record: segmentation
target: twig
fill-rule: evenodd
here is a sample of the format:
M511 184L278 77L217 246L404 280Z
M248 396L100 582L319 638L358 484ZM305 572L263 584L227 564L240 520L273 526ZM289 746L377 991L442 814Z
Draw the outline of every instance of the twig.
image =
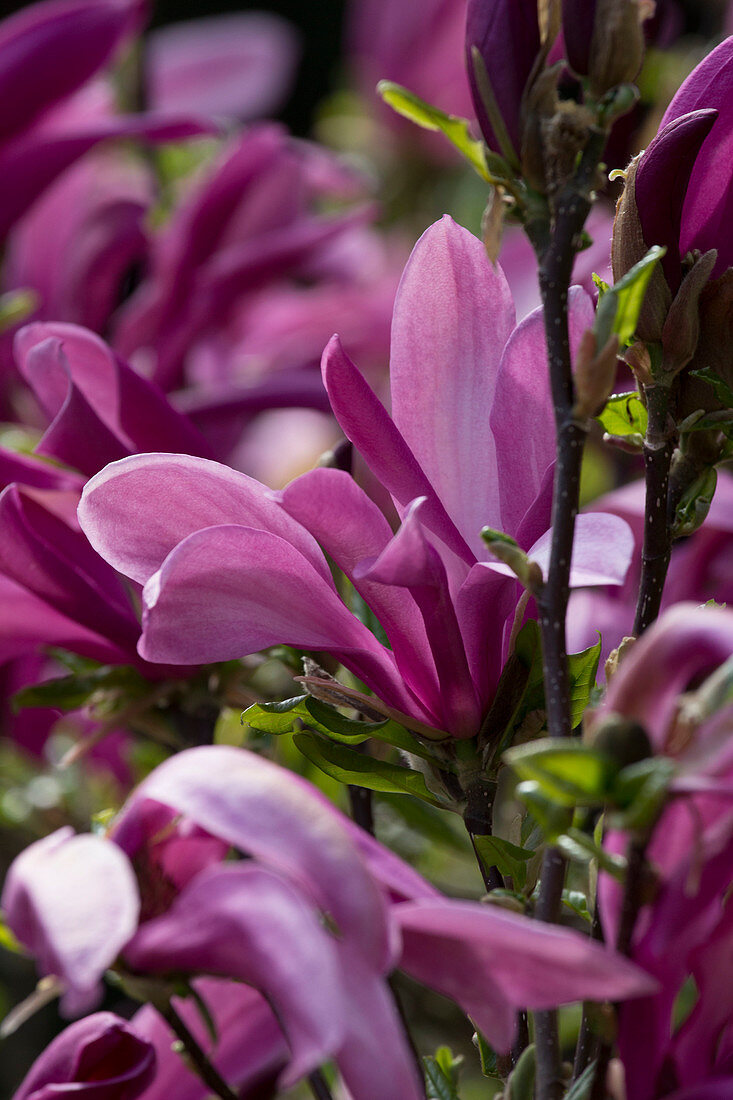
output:
M645 387L648 418L647 430L644 446L644 456L646 488L644 538L642 553L642 565L633 634L638 637L658 616L671 553L671 532L668 506L670 466L674 449L668 429L670 390L664 384Z
M170 1001L165 1005L159 1006L159 1011L181 1043L200 1078L220 1100L238 1100L238 1094L226 1083L202 1049L182 1018L175 1009Z
M323 1075L320 1070L316 1070L308 1076L308 1083L313 1094L316 1100L333 1100L333 1096Z

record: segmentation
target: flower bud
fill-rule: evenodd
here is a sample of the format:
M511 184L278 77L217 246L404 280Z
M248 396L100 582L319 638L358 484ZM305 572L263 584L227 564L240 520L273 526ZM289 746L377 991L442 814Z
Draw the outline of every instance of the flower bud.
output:
M568 62L577 75L590 77L591 89L595 95L601 96L614 87L634 80L638 73L643 59L644 45L643 22L653 11L645 0L563 0L563 34Z
M575 417L583 420L598 414L613 391L617 370L617 358L619 347L618 336L613 333L602 349L598 352L596 337L592 330L588 330L582 335L576 359L574 374L576 401L573 413Z

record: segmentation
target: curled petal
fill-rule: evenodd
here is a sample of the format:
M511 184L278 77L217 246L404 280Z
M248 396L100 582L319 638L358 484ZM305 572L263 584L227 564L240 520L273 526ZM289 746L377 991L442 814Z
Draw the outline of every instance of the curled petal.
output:
M28 847L13 863L8 874L2 896L2 906L9 926L17 937L36 957L39 971L62 979L67 991L61 1004L70 1015L89 1009L99 997L101 977L136 929L140 905L137 883L129 862L118 846L103 838L91 835L75 836L70 828L64 828Z
M100 1012L73 1023L57 1036L39 1057L14 1095L13 1100L50 1100L67 1095L79 1100L135 1100L143 1094L155 1075L156 1053L152 1044L133 1025L109 1012Z

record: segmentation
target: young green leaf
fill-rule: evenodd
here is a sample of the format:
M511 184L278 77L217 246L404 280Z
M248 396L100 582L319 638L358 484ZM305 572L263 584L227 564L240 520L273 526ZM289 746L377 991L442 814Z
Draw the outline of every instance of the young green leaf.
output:
M442 133L453 144L484 180L491 183L491 177L487 170L483 143L473 138L470 132L470 124L467 119L447 114L438 108L427 103L404 87L390 81L382 80L377 86L377 91L384 101L396 112L424 129Z
M600 637L598 643L583 651L569 655L568 660L569 675L571 683L570 694L571 727L575 728L580 722L584 712L590 700L591 694L595 686L595 681L601 650L601 642Z
M461 1100L453 1082L436 1059L428 1055L422 1059L425 1067L426 1087L426 1100Z
M614 763L609 758L577 740L566 738L545 738L511 748L504 753L504 760L522 780L532 780L538 783L547 797L563 807L603 805L614 773Z
M646 434L647 426L647 411L642 401L635 392L614 395L610 398L602 412L597 418L608 436L625 437L637 437L641 442Z
M598 348L604 347L613 333L618 335L621 347L632 343L639 316L650 280L656 265L665 254L666 248L653 246L640 261L631 268L614 286L609 288L600 298L596 313L594 328Z
M480 859L485 869L495 866L504 877L511 877L516 888L522 889L526 881L527 871L526 863L534 856L535 852L517 846L499 837L475 835L473 841Z

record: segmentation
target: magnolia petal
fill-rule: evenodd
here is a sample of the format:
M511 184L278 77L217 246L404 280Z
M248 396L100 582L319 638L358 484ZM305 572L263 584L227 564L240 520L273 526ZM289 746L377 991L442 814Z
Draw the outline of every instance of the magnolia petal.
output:
M68 989L61 1004L73 1015L89 1009L101 994L101 977L136 929L140 907L138 888L132 868L123 852L106 838L90 835L75 836L70 828L64 828L28 847L12 864L3 889L2 904L9 928L36 958L40 973L57 975Z
M386 966L391 955L385 904L380 891L356 849L340 813L306 781L251 752L224 746L206 746L180 752L155 769L128 800L112 831L113 838L132 857L146 839L140 820L141 806L147 798L173 808L209 832L294 879L335 918L344 937L356 950Z
M334 413L344 433L362 455L373 473L389 491L402 511L416 498L424 496L423 522L462 562L470 566L475 558L436 494L428 478L392 420L363 377L345 353L338 338L334 336L324 351L322 362L323 378Z
M540 492L547 469L555 460L555 427L553 405L550 393L543 311L539 309L533 312L514 330L503 353L498 373L495 399L489 416L496 449L498 486L501 496L501 522L493 525L515 538L522 520ZM581 287L571 287L568 301L568 317L573 361L583 332L593 327L594 309L591 297ZM517 440L522 440L521 451L517 449Z
M343 1032L344 1007L336 943L323 926L315 909L292 885L266 868L248 863L220 865L206 869L193 879L163 915L144 922L125 950L125 960L138 972L164 975L171 973L206 973L238 979L259 988L273 1006L291 1047L291 1060L281 1082L288 1087L327 1060L340 1043Z
M276 497L283 508L315 537L322 548L351 581L385 630L402 676L427 708L425 719L434 725L440 712L440 696L435 664L426 635L424 622L414 598L405 588L373 581L369 574L358 570L359 563L366 559L377 558L392 538L392 530L382 513L349 475L342 471L330 469L316 469L295 480Z
M52 1100L56 1097L71 1095L77 1100L134 1100L143 1095L147 1097L146 1087L156 1076L156 1052L150 1041L133 1025L109 1012L99 1012L74 1022L58 1035L37 1059L12 1100Z
M503 1052L511 1046L517 1008L543 1009L578 1000L622 1000L654 991L657 982L640 968L581 934L491 907L469 902L424 899L395 907L393 912L403 934L403 952L399 965L418 980L459 1002L496 1049Z
M489 422L502 351L512 331L516 318L511 293L501 268L491 264L481 241L446 216L426 230L416 245L404 271L395 302L391 342L390 375L393 420L461 534L478 558L482 556L481 529L486 524L497 528L501 523L494 441Z
M217 1037L216 1047L212 1050L212 1040L196 1004L192 999L173 998L174 1007L223 1078L235 1088L249 1090L268 1080L274 1080L288 1060L288 1048L281 1029L270 1007L258 991L239 982L210 978L200 978L191 983L213 1019ZM172 1047L176 1037L162 1018L150 1004L136 1012L132 1022L137 1032L154 1046L157 1057L155 1078L140 1100L202 1100L204 1086L196 1073Z
M79 507L79 522L93 547L120 572L142 583L158 570L169 553L180 541L196 531L221 524L239 524L258 527L288 541L326 584L333 588L330 572L323 556L312 536L275 503L266 487L246 475L214 462L186 455L147 454L132 456L108 467L87 483Z

